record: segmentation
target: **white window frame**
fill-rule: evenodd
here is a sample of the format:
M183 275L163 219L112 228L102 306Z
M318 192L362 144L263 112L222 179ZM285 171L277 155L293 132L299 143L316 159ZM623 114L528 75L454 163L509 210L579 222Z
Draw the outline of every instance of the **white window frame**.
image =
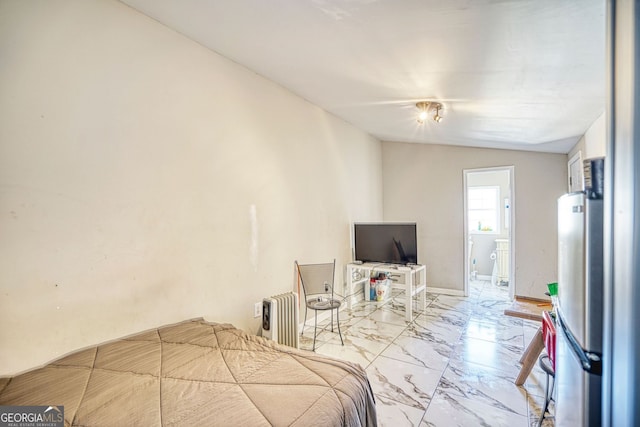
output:
M467 209L468 215L467 221L469 222L468 225L470 234L497 235L501 233L501 229L500 194L500 186L470 186L467 191L467 197L471 197L470 196L473 190L478 189L478 190L482 189L486 190L487 189L495 190L495 204L493 210L495 214L495 230L486 231L478 230L477 227L471 225L470 222L471 221L469 213L475 210L490 210L488 209L472 209L468 206L471 204L467 201L468 205Z

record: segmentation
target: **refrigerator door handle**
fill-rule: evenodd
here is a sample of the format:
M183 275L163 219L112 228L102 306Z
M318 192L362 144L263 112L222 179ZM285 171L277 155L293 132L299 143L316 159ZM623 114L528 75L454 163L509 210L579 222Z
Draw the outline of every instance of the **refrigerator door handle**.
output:
M589 373L601 376L602 374L602 363L601 359L602 355L598 353L585 350L581 347L574 336L568 328L561 315L557 316L558 323L563 334L566 338L574 354L575 354L582 366L583 370Z

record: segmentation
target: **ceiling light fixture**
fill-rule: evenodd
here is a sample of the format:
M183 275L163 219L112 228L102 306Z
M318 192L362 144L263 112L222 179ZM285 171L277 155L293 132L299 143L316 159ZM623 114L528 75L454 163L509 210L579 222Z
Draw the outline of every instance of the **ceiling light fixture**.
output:
M416 107L418 108L419 112L417 120L419 124L423 124L426 119L429 117L429 112L435 110L435 115L433 116L433 120L439 123L443 118L439 113L442 108L442 104L435 102L427 101L417 102Z
M436 109L436 113L432 119L438 123L439 123L442 121L443 117L439 114L441 108L441 104L437 104Z
M415 105L419 110L417 121L419 124L423 124L426 119L428 115L428 111L430 106L430 102L419 102Z

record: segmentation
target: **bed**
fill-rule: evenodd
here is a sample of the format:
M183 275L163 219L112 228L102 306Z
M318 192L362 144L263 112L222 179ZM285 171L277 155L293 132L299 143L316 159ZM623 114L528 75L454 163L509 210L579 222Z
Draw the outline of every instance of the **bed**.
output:
M365 372L359 365L280 345L272 341L248 334L228 324L211 323L198 318L147 331L72 353L45 366L13 377L0 379L0 405L63 405L65 425L133 425L156 426L164 425L285 426L376 426L375 401Z

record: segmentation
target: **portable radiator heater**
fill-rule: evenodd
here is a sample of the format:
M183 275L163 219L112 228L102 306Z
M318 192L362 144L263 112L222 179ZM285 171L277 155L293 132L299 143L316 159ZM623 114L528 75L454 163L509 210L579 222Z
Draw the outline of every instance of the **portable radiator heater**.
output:
M298 332L299 316L299 303L298 294L294 292L290 292L263 299L262 322L262 336L282 344L299 349L299 336Z
M509 280L509 240L497 239L496 242L497 266L498 273L497 278L497 283L503 285L508 284Z

